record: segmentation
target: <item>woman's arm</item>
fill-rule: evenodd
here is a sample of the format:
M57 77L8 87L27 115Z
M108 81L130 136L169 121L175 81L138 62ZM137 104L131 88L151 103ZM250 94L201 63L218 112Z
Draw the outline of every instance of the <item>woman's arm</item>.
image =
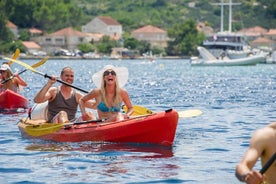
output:
M94 110L96 107L96 100L94 104L91 100L96 98L98 93L98 90L95 90L95 89L91 91L87 94L83 96L79 99L79 105L81 112L83 120L89 120L95 117L91 117L91 115L90 114L86 112L86 108L87 106L91 106Z
M21 78L19 74L15 73L17 74L14 74L15 79L14 77L15 81L16 80L17 85L20 85L26 87L27 85L27 83Z
M122 97L121 95L123 101L126 106L128 110L127 110L126 114L128 117L132 115L130 114L132 114L134 110L129 96L127 91L123 89L121 89L121 93Z

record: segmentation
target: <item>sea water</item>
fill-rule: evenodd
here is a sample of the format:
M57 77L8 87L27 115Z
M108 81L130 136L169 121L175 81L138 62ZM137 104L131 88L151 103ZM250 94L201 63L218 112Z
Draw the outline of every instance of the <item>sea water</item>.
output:
M18 129L17 124L20 119L27 116L27 112L22 112L10 114L0 114L0 183L136 183L200 183L209 184L239 183L235 176L235 167L241 159L249 144L249 139L254 131L276 120L276 65L262 64L253 66L215 67L191 67L188 60L169 60L161 59L154 62L148 62L144 60L50 60L42 66L36 69L43 74L59 76L62 68L66 66L72 67L75 71L75 78L74 85L88 91L95 87L92 81L92 74L100 70L103 66L110 64L127 67L129 71L129 78L126 87L133 104L141 105L155 111L162 111L172 108L178 111L198 109L204 113L200 116L189 118L180 118L178 124L174 143L172 147L132 144L87 142L77 143L58 143L39 140L30 140L22 138ZM48 80L38 73L28 71L21 75L29 85L21 93L30 100L30 108L33 104L33 97ZM15 63L11 66L14 71L22 71L23 67ZM39 61L38 60L21 60L31 65ZM262 169L259 160L254 169Z

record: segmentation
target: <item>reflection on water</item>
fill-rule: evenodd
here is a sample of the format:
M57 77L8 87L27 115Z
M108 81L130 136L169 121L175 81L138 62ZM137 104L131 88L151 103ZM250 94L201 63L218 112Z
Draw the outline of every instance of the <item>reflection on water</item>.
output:
M59 143L25 139L21 137L17 124L20 119L27 116L26 113L6 114L0 114L0 182L5 183L117 183L181 183L196 184L200 183L209 184L239 183L235 177L235 166L241 158L249 143L249 139L254 130L261 127L276 119L276 102L276 65L259 65L248 67L190 67L188 61L182 60L159 60L153 63L149 63L137 60L50 60L38 68L40 72L58 76L61 69L65 66L71 66L75 71L75 85L85 90L89 90L95 87L91 80L92 75L106 65L111 64L118 66L126 66L129 70L129 79L126 87L134 104L141 105L154 111L162 111L172 107L178 111L193 109L200 109L204 114L193 118L183 118L179 119L174 145L170 148L150 145L142 145L107 143L92 143L88 142L78 143ZM22 93L32 102L34 96L48 80L39 75L26 71L22 76L28 84ZM26 60L26 63L31 64L38 61ZM255 168L261 169L259 162ZM12 65L19 68L20 66Z
M113 143L104 143L100 142L100 143L95 142L91 143L92 142L76 143L50 143L44 142L46 143L34 143L26 146L25 150L32 151L55 152L72 152L77 151L93 153L97 154L102 153L112 152L131 153L139 153L134 155L129 155L131 156L143 158L161 158L172 157L173 155L172 147L153 145L143 145L135 144Z

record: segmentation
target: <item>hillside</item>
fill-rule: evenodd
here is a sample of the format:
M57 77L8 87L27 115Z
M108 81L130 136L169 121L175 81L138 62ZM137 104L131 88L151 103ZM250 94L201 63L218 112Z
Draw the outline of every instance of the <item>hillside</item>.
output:
M100 15L108 15L113 17L119 21L123 26L125 31L130 31L144 25L151 24L163 28L169 28L173 25L183 21L187 18L192 18L198 21L205 22L211 26L217 31L220 27L220 18L221 6L214 4L222 2L219 0L193 0L195 1L187 0L109 0L72 0L76 5L81 8L85 16L84 22L89 21L93 18ZM261 26L268 29L271 28L275 28L276 24L276 2L273 0L232 0L232 3L241 3L238 5L232 5L232 17L233 23L232 27L234 31L243 28L255 26ZM224 29L228 29L228 20L229 6L224 6ZM228 2L228 0L223 1Z

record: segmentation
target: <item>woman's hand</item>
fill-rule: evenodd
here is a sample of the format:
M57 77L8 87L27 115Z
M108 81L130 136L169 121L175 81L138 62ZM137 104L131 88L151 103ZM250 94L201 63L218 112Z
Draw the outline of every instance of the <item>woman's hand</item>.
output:
M94 117L93 113L89 112L84 112L86 113L82 114L82 120L84 121L95 120L95 115Z

